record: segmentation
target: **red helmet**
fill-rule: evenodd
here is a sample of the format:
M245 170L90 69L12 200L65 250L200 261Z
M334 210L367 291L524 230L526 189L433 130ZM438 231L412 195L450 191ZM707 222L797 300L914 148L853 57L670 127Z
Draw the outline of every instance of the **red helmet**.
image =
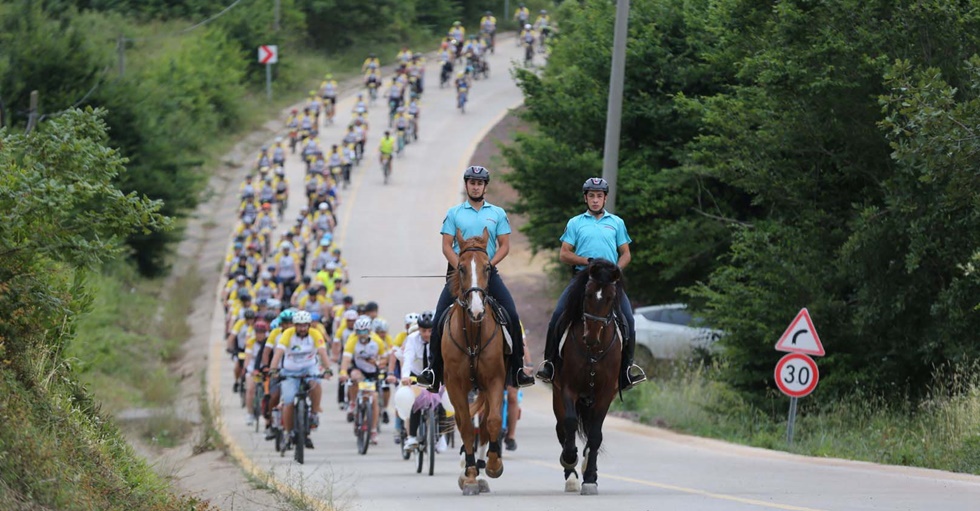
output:
M254 330L257 332L268 332L269 330L269 324L264 321L260 321L262 320L256 322L253 326Z

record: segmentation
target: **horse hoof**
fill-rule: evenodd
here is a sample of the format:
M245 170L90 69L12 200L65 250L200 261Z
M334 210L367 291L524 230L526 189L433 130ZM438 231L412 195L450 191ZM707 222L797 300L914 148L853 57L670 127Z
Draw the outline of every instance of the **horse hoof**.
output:
M468 496L479 495L481 491L480 490L480 485L476 483L472 484L467 484L463 486L462 490L464 496Z
M565 481L565 493L576 493L581 490L579 482L577 478L573 479L569 479Z
M580 495L598 495L598 488L596 483L585 483L581 485L581 490Z
M491 468L489 465L485 470L488 477L495 478L499 478L504 471L504 467L502 462L498 462L500 468L496 467Z
M478 485L481 493L488 493L490 492L490 488L488 482L484 479L478 479Z

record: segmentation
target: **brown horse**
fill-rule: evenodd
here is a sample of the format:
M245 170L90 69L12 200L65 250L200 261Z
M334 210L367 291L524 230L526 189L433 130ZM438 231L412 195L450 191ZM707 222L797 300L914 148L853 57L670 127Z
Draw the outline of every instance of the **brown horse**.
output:
M448 281L455 303L448 313L441 340L444 363L444 384L455 411L455 419L465 453L465 468L458 481L464 495L475 495L490 489L484 480L478 481L479 471L475 455L477 444L472 417L478 413L484 442L490 439L485 473L492 478L498 478L503 471L499 438L502 425L502 402L505 385L506 367L504 355L504 337L502 326L487 302L487 287L491 272L487 250L488 232L484 229L482 236L464 240L459 229L455 236L460 249L458 265ZM467 398L471 390L479 391L476 401L471 407Z
M561 461L566 481L565 492L579 491L578 474L575 469L578 459L576 433L581 434L586 442L583 452L581 495L597 495L597 456L602 440L601 428L609 407L617 392L622 348L616 320L617 305L622 288L622 274L617 265L604 259L597 259L575 277L570 287L566 309L559 320L557 332L567 332L560 351L561 356L553 383L553 405L558 439L562 446Z

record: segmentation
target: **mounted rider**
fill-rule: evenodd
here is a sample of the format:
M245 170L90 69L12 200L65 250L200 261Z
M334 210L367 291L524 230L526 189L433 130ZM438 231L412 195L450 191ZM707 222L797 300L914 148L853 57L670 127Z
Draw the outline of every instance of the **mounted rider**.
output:
M470 166L464 171L463 180L466 186L467 200L449 209L441 229L443 254L448 262L447 283L442 290L435 312L436 322L433 329L434 342L430 345L431 357L430 366L421 372L417 380L419 384L437 392L443 376L441 344L443 314L454 302L448 283L448 276L457 271L459 247L456 241L456 230L461 231L463 238L479 236L486 230L489 234L487 249L490 265L490 272L486 292L491 297L506 311L508 317L506 327L509 331L513 345L510 357L508 381L512 380L520 387L534 385L534 378L523 371L524 346L523 335L515 304L496 267L509 254L511 229L505 210L485 201L484 194L490 179L489 170L480 166Z

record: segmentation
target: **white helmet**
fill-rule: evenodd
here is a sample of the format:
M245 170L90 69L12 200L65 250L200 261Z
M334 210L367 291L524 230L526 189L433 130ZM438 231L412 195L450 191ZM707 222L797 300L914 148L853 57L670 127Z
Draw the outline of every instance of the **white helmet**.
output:
M358 317L354 324L354 330L370 330L372 323L372 319L368 316L363 315ZM295 323L295 316L294 321Z
M417 322L419 318L419 314L414 312L406 314L405 319L405 324L417 323Z
M531 25L529 24L525 24L524 28L525 30L529 30L531 29Z
M292 244L291 243L287 241L283 241L279 246L280 250L286 250L292 248Z
M373 331L378 332L388 332L388 324L386 320L379 318L375 318L372 322L371 327Z
M328 261L325 265L325 269L328 271L332 271L337 269L337 263L333 261Z
M329 207L327 203L325 202L321 202L318 207L319 210L322 211L326 211L328 208Z
M354 320L358 319L358 315L356 310L354 309L347 309L343 314L343 318L346 320Z
M303 310L298 310L293 316L293 323L297 325L302 324L310 324L312 321L312 317L310 313Z

